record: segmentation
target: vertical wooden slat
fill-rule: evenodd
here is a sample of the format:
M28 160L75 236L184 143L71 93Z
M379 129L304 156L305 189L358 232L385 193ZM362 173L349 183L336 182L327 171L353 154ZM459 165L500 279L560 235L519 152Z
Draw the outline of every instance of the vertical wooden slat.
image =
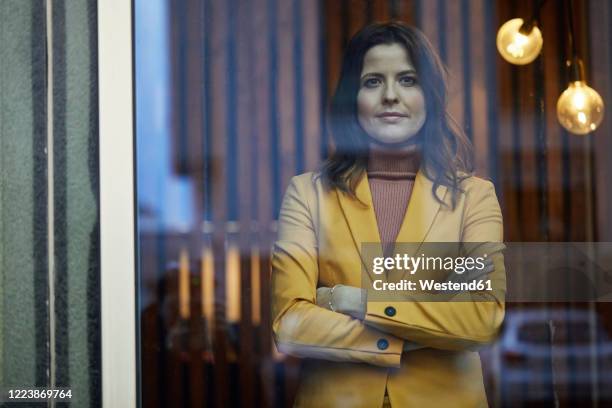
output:
M249 197L253 199L240 200L239 224L240 228L238 242L240 262L240 279L238 283L240 296L240 309L238 362L240 394L240 406L254 406L254 385L253 364L254 352L252 318L252 294L251 226L258 210L256 198L257 191L251 190L257 186L256 175L256 165L253 161L254 137L257 133L253 131L255 115L251 110L256 95L252 85L256 79L252 64L253 59L251 30L250 23L252 18L253 7L250 1L240 0L237 5L237 12L235 21L237 40L236 44L238 96L237 100L238 146L237 165L239 169L239 197Z
M239 367L240 401L240 405L246 407L256 407L257 405L254 399L255 391L253 364L255 355L254 350L254 338L252 318L252 283L251 278L252 258L249 250L243 250L241 254L241 271L242 269L241 290L243 294L241 299L242 317L240 323L240 328L239 332L240 338L239 360L238 361ZM247 232L242 238L242 245L246 246L249 242L250 235Z
M327 49L327 81L328 87L327 94L332 95L335 89L340 72L342 53L344 47L343 40L343 34L341 30L341 25L337 23L340 21L342 14L341 1L333 1L331 2L325 2L325 31L327 35L326 41Z
M465 91L470 92L465 86L462 61L463 53L467 52L469 56L469 50L465 50L462 43L463 31L466 26L464 22L457 18L461 13L461 0L447 3L442 0L438 2L438 12L437 21L439 21L438 26L447 28L443 30L439 30L439 35L438 51L448 67L449 71L449 77L448 84L449 88L448 99L448 111L457 122L462 129L465 129L463 105L464 106L463 96Z
M372 6L372 17L373 21L378 22L384 22L389 20L391 16L390 15L389 3L388 0L371 0Z
M237 52L237 30L235 29L237 22L237 0L230 0L226 2L225 25L229 28L224 33L224 50L227 59L224 102L226 106L225 129L225 136L224 141L226 145L226 150L223 158L226 169L226 204L227 210L226 221L231 222L237 222L239 215L239 177L238 173L239 165L239 161L231 159L238 157L240 150L244 147L239 145L238 140L238 103Z
M213 143L212 110L213 103L212 92L212 4L212 0L203 0L200 8L202 71L201 106L202 125L201 140L201 155L202 159L201 168L196 172L195 181L201 180L201 188L197 188L196 199L200 204L196 205L198 220L202 235L201 284L201 310L204 339L200 358L203 364L202 371L203 382L202 386L204 397L203 404L210 406L214 405L215 395L209 391L214 389L214 376L211 369L214 352L213 340L216 332L215 309L215 257L212 234L214 230L213 213L213 176L214 157L212 147Z
M226 291L225 220L227 220L227 173L225 160L227 160L226 144L227 136L227 71L228 67L226 43L227 17L227 3L214 1L211 4L210 57L209 66L211 71L210 76L211 101L210 114L212 137L212 167L211 171L212 185L212 207L211 211L214 222L213 243L213 251L215 255L215 320L214 353L215 357L214 374L215 406L222 407L226 405L230 395L229 384L228 348L226 312Z
M432 44L438 49L440 44L439 41L439 29L437 17L438 15L438 1L420 1L421 8L420 12L421 16L421 25L420 27Z
M253 48L256 50L258 58L254 59L255 65L256 85L255 89L256 95L252 103L257 114L256 122L259 133L259 138L257 150L253 152L253 157L257 159L259 165L257 169L258 181L257 202L259 206L258 218L261 234L265 237L272 223L273 217L271 209L273 200L271 182L273 168L267 164L273 159L269 145L273 139L271 134L272 124L270 120L274 116L270 113L272 109L270 92L271 88L270 83L275 77L269 73L272 69L269 36L271 21L268 11L267 0L257 0L253 6L254 13L251 28L251 36L254 40ZM266 307L263 312L259 339L260 343L257 351L259 358L258 377L264 391L259 393L258 404L264 406L269 406L270 390L274 389L273 378L263 372L266 363L269 357L271 339L269 333L269 311ZM266 266L260 266L261 290L262 304L267 305L269 300L269 296L265 298L268 279ZM265 246L260 247L260 253L264 254L263 259L267 259L269 248Z
M583 241L588 240L587 233L589 227L585 221L587 218L587 192L586 187L587 183L585 171L587 164L587 156L589 152L588 136L582 137L569 134L568 137L568 143L570 158L569 162L570 166L569 188L571 189L570 197L570 216L572 221L570 239L573 241ZM571 12L571 17L575 25L576 35L575 41L578 52L581 57L585 58L584 36L581 35L583 26L582 22L584 17L582 3L584 2L574 1L574 8ZM577 223L576 220L583 220ZM570 80L568 75L566 80Z
M255 326L261 322L261 274L259 262L259 252L256 246L260 225L260 194L260 184L263 188L266 183L260 183L260 172L261 164L259 160L260 149L259 140L264 138L259 128L261 88L252 85L261 82L263 73L253 66L254 62L258 60L262 50L258 50L257 36L252 34L262 31L263 27L259 27L261 13L255 4L249 1L242 8L241 24L244 29L241 44L245 44L240 53L245 58L241 63L241 68L248 72L249 81L245 85L248 89L248 106L244 108L251 113L244 116L244 135L252 139L246 143L251 147L247 156L243 156L249 164L249 177L244 176L243 187L247 189L244 183L248 182L249 209L245 208L241 214L241 222L247 228L247 243L241 243L243 251L248 250L251 257L249 269L245 270L249 275L250 302L251 314L248 320L250 334L241 339L244 346L250 345L251 350L241 350L241 356L247 353L251 357L247 368L249 376L243 380L251 384L252 394L250 398L251 403L256 406L261 405L258 391L262 384L258 380L257 370L260 364L261 350L256 346L258 335ZM256 257L251 253L256 251Z
M534 132L535 140L536 182L538 206L538 226L539 240L548 241L549 237L548 198L548 174L546 165L548 153L548 140L547 129L545 121L545 111L546 107L544 95L544 65L542 55L534 61L534 88L533 92L534 98L534 115L535 127Z
M204 224L210 225L210 214L206 214L211 208L210 185L211 144L210 123L207 113L210 103L209 76L211 71L205 66L209 59L208 51L208 20L210 11L207 2L191 2L186 3L186 12L187 38L182 40L187 42L187 82L185 88L188 120L183 118L187 123L187 155L188 163L186 167L195 188L193 192L193 222L190 226L187 245L190 262L189 268L190 308L188 352L188 366L185 370L188 400L191 407L202 406L210 396L205 383L212 380L205 374L205 354L210 352L211 335L208 324L212 321L212 307L213 297L210 292L214 281L212 258L204 256L206 251L210 254L210 247L203 232ZM206 316L207 302L210 316Z
M280 205L280 198L282 186L282 175L283 163L281 159L281 118L279 114L279 72L282 66L279 57L279 30L278 23L279 19L278 12L278 0L267 0L266 8L268 16L269 29L267 35L269 54L269 83L269 108L268 115L269 119L270 141L267 147L270 151L271 181L270 179L272 204L271 209L271 219L276 219Z
M400 15L400 6L401 0L388 0L389 18L391 20L395 20L399 19Z
M198 170L202 161L202 134L203 130L202 101L203 68L202 37L202 3L189 1L184 4L185 10L185 24L186 37L183 41L185 49L185 57L186 61L184 90L185 90L184 104L185 110L181 118L184 122L186 133L184 140L186 144L185 160L188 162L183 166L188 169L189 175L200 174Z
M303 38L304 34L301 0L293 0L292 4L291 17L293 29L293 68L294 100L294 108L295 122L294 126L295 132L295 173L299 174L304 172L305 163L304 144L304 94L306 90L304 86L304 72Z
M212 139L211 153L212 159L212 167L210 176L213 182L211 194L212 198L211 209L215 223L215 239L225 240L223 229L223 221L227 219L227 171L226 162L227 158L226 143L228 130L227 125L227 79L228 62L226 45L227 17L227 3L212 0L210 10L211 14L210 45L210 51L209 56L211 101L210 108L210 127ZM217 269L215 274L222 276L221 272ZM217 259L224 259L220 255Z
M182 388L183 381L181 356L184 346L182 333L184 325L180 318L179 310L178 287L178 282L179 272L177 263L175 261L168 264L168 269L165 269L166 290L162 313L165 318L164 323L166 330L165 335L161 343L163 347L167 349L165 360L164 382L162 385L166 389L165 398L161 405L178 404L184 404L185 398Z
M486 0L476 0L468 2L470 7L467 11L467 15L462 13L465 18L466 29L470 37L463 40L472 44L471 51L467 57L470 62L469 66L464 66L464 76L469 76L472 88L468 89L466 84L466 92L471 92L471 97L464 102L470 104L470 110L464 114L470 118L472 140L474 145L475 155L474 160L477 173L484 177L490 177L491 173L489 168L491 159L490 155L489 138L494 136L488 127L489 123L488 118L490 108L487 97L489 92L494 93L494 88L488 89L486 67L492 64L483 64L478 61L487 61L487 46L493 46L488 40L495 32L486 31L485 23L487 16L484 11Z
M514 170L515 156L513 141L513 128L516 121L515 106L513 102L514 80L516 68L507 63L496 54L497 61L500 103L499 112L499 146L501 155L500 174L503 198L502 207L505 225L505 240L512 241L520 240L519 219L518 193L515 187L516 179ZM496 29L514 15L509 2L498 2L499 10Z
M290 176L295 174L295 141L296 137L295 94L294 67L292 67L294 48L294 28L292 24L292 1L280 1L276 3L278 17L274 41L278 44L277 97L278 103L275 107L277 111L276 119L278 123L280 148L278 152L281 155L274 159L281 163L278 169L280 173L279 178L280 183L276 194L282 194L289 181Z
M158 285L161 321L160 328L160 346L163 351L159 354L163 360L161 367L163 375L163 380L161 384L161 406L174 403L184 404L185 396L182 388L183 374L181 355L183 351L183 337L181 333L186 323L180 319L179 300L178 294L179 284L178 252L176 251L174 237L167 231L168 207L168 202L165 196L166 183L159 183L165 186L158 191L160 204L158 246L160 258L158 259L159 275ZM182 3L169 2L171 38L171 43L181 45L170 47L172 84L171 132L170 131L172 167L175 172L184 174L187 170L188 159L186 145L188 144L186 123L184 119L186 115L186 73L188 63L185 48L187 43L186 39L187 25L184 21L186 14L186 4Z
M457 28L461 26L454 21L449 26L447 21L448 15L448 11L449 7L456 6L458 5L458 2L452 2L449 4L444 0L438 0L437 9L436 23L439 28L444 27L447 29L438 29L438 52L441 58L444 63L448 63L448 43L449 43L447 30L453 27Z
M270 122L271 115L270 96L270 82L272 78L270 74L271 69L268 33L270 21L267 11L267 0L255 0L252 6L252 12L249 36L252 40L251 67L253 71L253 88L254 96L251 102L250 111L254 113L254 126L257 130L255 134L257 138L255 148L252 152L252 160L257 166L255 170L257 186L257 193L254 197L258 211L256 215L262 226L268 226L272 218L270 209L272 205L271 173L273 168L269 165L271 158L270 144L272 139L271 132L272 126Z
M273 52L270 48L270 41L272 26L275 22L275 17L269 14L269 0L256 0L253 6L254 12L251 36L254 40L253 48L257 51L255 62L256 82L256 98L252 101L257 113L256 121L259 134L258 149L252 153L257 159L259 164L258 171L258 185L257 200L259 207L258 217L261 235L265 242L275 216L272 211L274 190L271 182L274 170L269 164L273 159L272 150L269 145L275 141L273 134L275 115L273 102L271 81L275 81ZM258 352L260 359L258 377L261 381L261 386L265 391L260 392L258 401L260 405L269 406L274 387L274 378L264 374L264 367L269 359L271 338L269 330L269 308L265 308L262 318ZM260 267L261 273L261 293L263 305L268 305L269 299L268 293L269 287L268 264ZM259 252L263 254L262 260L268 260L269 246L262 245Z
M168 334L168 327L170 323L169 315L164 314L164 306L166 302L170 279L167 275L166 264L168 258L166 252L166 239L162 232L164 217L160 217L158 224L159 230L155 237L157 254L157 278L156 282L157 286L158 312L157 326L159 331L158 336L158 340L160 345L159 362L159 368L161 372L159 385L160 387L159 393L160 405L165 404L170 394L168 387L162 386L168 384L168 373L171 371L169 361L170 352L166 346L166 342Z
M323 160L327 158L330 147L330 136L326 129L327 127L325 122L326 112L328 102L329 88L330 88L327 74L328 70L328 42L326 41L327 35L327 23L328 19L325 12L324 0L317 0L318 20L318 36L319 46L318 50L319 70L318 68L320 85L319 84L320 94L320 117L321 139L319 149L319 157Z
M546 74L545 89L545 118L548 135L548 158L547 162L548 184L548 221L549 237L551 241L563 241L565 225L564 220L564 211L563 188L563 159L561 138L562 134L556 115L556 102L562 91L560 73L563 67L560 63L559 54L563 52L563 41L546 41L547 38L560 38L564 34L563 25L563 14L559 7L554 7L554 3L544 5L542 10L543 22L541 26L546 45L542 50L542 55L544 70Z
M303 63L304 111L304 139L305 171L315 171L320 161L320 147L323 139L322 118L322 104L321 100L324 89L320 69L321 62L320 57L322 44L319 43L320 30L319 23L319 15L323 12L318 7L318 2L301 0L300 4L303 23L302 40L303 46Z
M178 174L187 174L189 170L190 159L192 158L189 148L189 124L187 120L190 94L188 90L189 74L189 56L193 54L188 53L189 35L188 3L175 1L173 4L174 11L173 16L174 20L173 29L176 40L176 45L173 49L173 53L175 57L174 73L175 97L175 108L172 113L173 122L172 145L175 169Z
M365 1L361 0L350 0L348 3L346 8L343 13L345 13L348 17L349 24L347 30L347 38L351 38L357 31L367 24L367 5Z
M278 48L278 74L276 78L278 82L278 104L277 104L279 127L280 156L274 158L283 164L276 170L280 172L280 184L277 199L279 203L274 214L278 217L281 196L284 192L291 178L299 171L302 156L303 140L303 102L295 99L302 96L302 68L294 65L302 60L302 46L295 46L299 41L302 28L299 1L276 1L277 21L274 43ZM294 394L291 390L296 378L285 371L285 375L277 377L276 381L277 393L285 396L285 403L289 406L293 401ZM290 60L294 64L287 64Z
M561 127L557 121L556 125L557 141L559 147L560 169L561 178L560 183L561 189L560 198L562 203L561 208L561 219L563 223L558 234L562 236L563 241L571 241L572 232L575 228L575 220L572 219L572 197L573 193L571 183L572 153L570 147L570 134ZM565 1L558 2L557 12L556 31L558 38L563 39L557 48L557 55L556 59L551 59L552 63L557 63L558 80L552 84L557 86L557 94L555 100L564 91L568 84L568 73L565 64L569 55L568 44L568 40L567 9ZM555 358L552 363L554 368L559 363L568 363L568 368L571 372L575 365L572 357L568 355ZM567 301L563 306L568 312L577 305ZM564 278L568 285L572 285L576 277L570 276L565 276ZM565 391L557 388L556 392L561 393L561 398L571 398L571 396L564 395Z
M571 209L572 205L571 200L571 155L569 143L569 133L561 127L557 126L559 136L561 163L561 186L563 206L563 230L562 232L564 241L570 241L573 228ZM568 75L565 65L568 53L567 46L567 26L566 22L564 2L560 2L558 9L558 36L563 39L558 48L557 58L559 77L559 82L558 84L560 93L567 87Z
M536 107L533 95L534 81L534 64L515 68L517 75L517 90L516 97L518 112L515 124L515 145L520 162L516 164L515 170L519 176L515 188L520 190L520 201L519 208L521 220L531 220L531 222L521 222L521 238L525 241L540 241L538 226L538 188L536 176L536 158L535 129L536 125L534 111ZM518 15L530 16L531 8L529 3L521 1L518 7Z
M215 359L213 341L216 329L215 312L215 256L212 243L212 235L210 229L210 223L204 223L208 228L203 231L201 269L201 297L202 333L202 348L200 358L203 363L202 371L203 381L201 385L204 395L204 403L208 406L214 405L215 398L214 391L214 376L212 370L213 363Z
M261 318L261 322L259 332L259 352L260 358L259 363L259 376L261 383L261 391L259 403L263 406L272 406L275 384L274 377L270 370L273 365L272 354L271 318L269 306L264 309ZM262 255L260 258L261 284L261 299L262 305L270 305L271 299L270 273L271 271L270 257L271 243L273 238L271 233L267 229L260 232L259 250Z
M197 189L201 197L201 212L200 218L209 225L212 225L212 201L213 167L214 163L212 147L213 132L212 127L212 109L213 103L211 82L212 80L212 50L211 43L212 21L212 0L204 0L201 8L202 28L202 78L202 100L201 104L202 108L201 113L203 124L201 138L201 149L202 163L201 170L195 178L195 180L201 179L201 188ZM201 228L204 229L204 223Z
M473 49L478 46L473 43L473 38L471 34L471 29L475 26L473 21L478 21L477 17L473 19L473 11L470 6L471 1L466 0L462 0L461 5L461 10L457 14L460 18L462 29L461 44L462 53L461 70L463 81L463 100L462 121L464 130L467 136L470 140L474 140L474 135L472 111L472 103L473 97L472 93L473 71L472 72L474 58ZM486 145L483 145L484 149L486 149Z
M228 352L227 327L225 301L225 256L224 233L217 228L213 234L212 247L215 254L214 264L215 272L215 313L214 326L213 349L214 358L213 375L213 381L215 392L215 406L222 407L227 403L229 397L228 380L229 373L228 360Z
M194 262L200 254L198 248L202 243L189 236L189 259L192 259L188 267L190 272L189 276L190 298L190 313L188 339L188 364L189 401L191 407L201 407L205 402L205 389L204 364L202 357L206 344L206 328L204 324L204 319L202 314L204 298L200 296L202 284L201 279L201 263Z
M141 311L141 329L142 333L141 342L143 374L142 379L142 390L155 390L150 392L143 392L142 403L144 407L158 407L164 400L164 392L159 385L164 383L165 370L163 370L165 349L159 346L164 343L161 333L163 329L160 306L162 302L159 288L162 284L158 277L160 267L156 234L147 236L141 237L140 265L142 277L141 282L141 298L145 297L149 299Z
M418 21L417 14L419 0L407 1L409 0L396 1L398 9L398 14L396 18L402 21L412 25L417 25Z
M496 2L485 1L483 5L484 33L484 53L483 58L489 63L485 64L485 83L486 95L485 100L480 100L476 94L475 99L475 106L474 111L481 109L483 105L477 108L476 103L484 103L487 112L486 133L488 148L486 152L481 152L478 147L476 148L477 156L476 160L478 165L479 161L479 155L484 154L488 156L487 164L478 166L486 166L488 169L488 175L493 179L500 204L504 202L503 190L500 183L500 158L502 154L499 147L499 124L500 120L498 75L497 67L500 63L495 44L496 40L493 35L497 30L497 11ZM479 141L479 132L475 130L475 144ZM476 80L474 83L479 84Z

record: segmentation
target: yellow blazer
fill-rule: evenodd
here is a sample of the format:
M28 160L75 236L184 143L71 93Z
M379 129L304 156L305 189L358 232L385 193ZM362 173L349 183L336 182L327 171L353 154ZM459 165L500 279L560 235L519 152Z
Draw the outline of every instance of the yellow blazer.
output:
M280 352L304 358L295 407L381 407L386 389L393 407L401 408L434 406L455 407L487 407L479 355L474 349L493 341L504 317L505 271L501 251L492 255L495 269L489 276L498 290L489 301L457 302L368 302L364 321L320 307L316 304L316 288L323 286L331 287L337 284L361 287L362 256L361 242L380 242L367 175L362 177L356 188L356 195L366 206L338 191L326 189L314 173L306 173L292 178L284 198L279 218L278 239L274 246L272 264L272 305L274 338ZM492 183L476 177L470 177L462 182L455 210L439 204L432 195L432 182L418 172L408 207L396 242L503 242L502 216ZM450 203L450 192L443 185L437 189L438 196ZM416 343L425 347L403 352L405 342ZM391 318L384 313L389 305L397 311Z

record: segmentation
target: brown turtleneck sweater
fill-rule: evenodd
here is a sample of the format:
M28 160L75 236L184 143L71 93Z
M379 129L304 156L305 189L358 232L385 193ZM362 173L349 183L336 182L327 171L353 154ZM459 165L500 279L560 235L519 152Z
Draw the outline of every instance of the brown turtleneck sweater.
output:
M382 243L394 243L398 234L405 215L420 162L418 151L386 150L375 148L370 150L368 161L367 172L370 189L380 236Z

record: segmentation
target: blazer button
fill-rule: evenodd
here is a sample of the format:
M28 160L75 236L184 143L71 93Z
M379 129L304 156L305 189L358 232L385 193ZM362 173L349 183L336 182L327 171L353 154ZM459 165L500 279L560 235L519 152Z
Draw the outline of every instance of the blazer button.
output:
M389 344L387 340L383 338L382 338L377 341L377 345L378 349L382 350L386 350L388 348Z
M396 309L394 307L390 306L387 306L384 311L385 315L389 316L390 317L394 316L396 313Z

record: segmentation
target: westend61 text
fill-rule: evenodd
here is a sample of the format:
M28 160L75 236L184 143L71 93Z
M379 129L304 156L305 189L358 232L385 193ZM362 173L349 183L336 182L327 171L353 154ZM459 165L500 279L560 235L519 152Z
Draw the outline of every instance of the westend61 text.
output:
M420 290L427 291L453 291L481 291L485 290L490 291L492 290L492 285L490 280L476 280L468 282L438 282L434 280L423 280L418 280ZM407 280L401 280L398 282L385 282L381 280L375 280L373 283L373 289L377 291L412 291L417 290L417 286L416 282Z

